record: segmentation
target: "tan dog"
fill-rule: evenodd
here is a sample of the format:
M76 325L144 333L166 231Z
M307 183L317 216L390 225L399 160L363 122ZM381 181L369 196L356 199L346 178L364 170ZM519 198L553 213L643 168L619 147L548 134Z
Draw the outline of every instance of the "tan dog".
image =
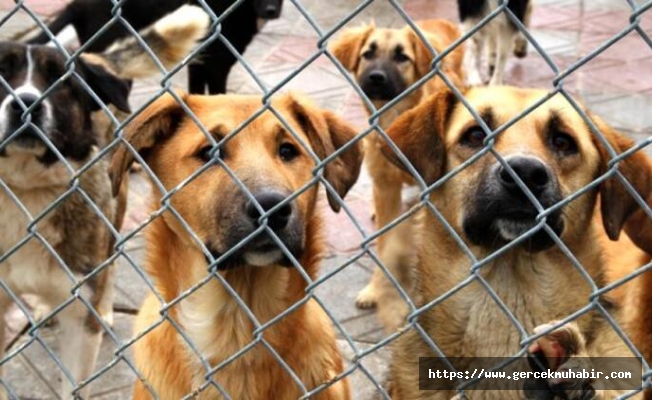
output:
M563 96L556 95L499 134L493 147L511 169L512 173L489 152L440 185L430 196L431 201L480 262L493 254L479 269L478 274L494 291L529 336L552 328L549 324L567 317L590 303L591 286L543 228L537 229L539 212L518 185L515 176L519 178L543 209L549 209L584 188L607 171L609 153ZM509 357L524 349L520 342L525 339L477 278L459 291L448 292L469 277L473 263L438 219L425 206L418 214L418 291L424 305L447 293L452 295L420 315L417 321L447 357ZM426 182L433 183L484 149L485 134L468 110L449 92L444 89L398 119L388 133ZM605 232L613 240L618 238L624 223L636 209L636 203L618 181L610 179L547 214L545 225L560 238L598 287L604 286L605 261L598 240ZM527 345L530 352L546 356L552 370L561 370L576 355L627 357L632 354L598 312L591 311ZM436 355L416 330L410 330L397 341L391 366L390 385L393 399L450 399L456 394L454 390L436 392L419 390L419 357ZM502 126L545 95L544 91L503 87L467 89L464 95L492 130ZM651 193L652 181L647 157L640 151L621 161L619 169L639 193ZM624 151L634 143L614 131L596 117L590 116L617 154ZM470 398L523 398L519 392L467 392ZM593 216L599 194L604 225L597 225ZM395 164L400 162L387 146L383 151ZM614 398L614 392L597 391L598 398ZM618 318L619 311L606 305L608 310ZM517 244L507 249L502 248L516 239Z
M346 30L330 45L330 50L347 69L353 73L357 82L376 108L380 109L431 71L432 55L416 33L408 26L401 29L377 28L373 24ZM401 210L401 189L404 184L415 185L413 178L389 163L381 154L379 149L384 142L380 134L372 134L365 140L365 161L372 180L376 227L380 229L398 217ZM405 289L411 286L410 271L413 261L409 224L403 223L378 239L378 252L383 262ZM379 122L380 128L387 129L396 117L420 103L427 95L446 85L441 79L435 78L428 81L410 93L380 116ZM417 23L424 35L438 54L448 48L459 36L457 28L450 22L443 20L428 20ZM359 293L356 303L359 308L374 307L382 287L388 283L380 269L376 269L370 283ZM441 65L442 70L456 86L463 81L462 66L463 50L459 47L443 59ZM385 325L395 325L396 321L386 321Z
M606 278L609 283L613 283L638 272L638 268L648 266L652 260L652 221L643 210L638 210L629 220L624 229L628 235L623 237L617 242L610 242L603 238L602 247L606 249L606 255L609 259L609 267L606 272ZM624 322L627 329L627 334L648 364L652 363L652 320L649 316L649 311L652 306L652 271L648 269L631 280L617 287L612 291L612 295L617 302L622 305ZM645 400L652 400L652 389L645 390ZM648 163L637 167L641 170L650 169L652 165ZM652 197L648 197L648 205L652 205Z
M218 272L243 300L261 325L305 299L307 282L289 259L296 258L309 278L315 279L322 249L319 214L316 210L318 187L316 183L295 199L288 197L310 183L316 162L270 111L265 111L221 147L220 158L251 192L248 197L212 155L213 148L204 134L171 96L166 95L155 102L129 125L124 137L139 152L167 190L173 189L211 160L215 163L181 188L171 198L171 204L211 254ZM349 399L349 388L346 380L331 382L343 369L330 320L313 299L264 330L263 338L291 368L309 391L326 384L314 397L322 399ZM214 368L253 342L255 325L217 278L213 277L200 289L169 310L169 315L200 352L203 359ZM160 399L178 399L197 391L199 397L209 399L220 397L216 388L208 382L203 364L171 323L165 321L134 344L135 364ZM207 276L211 260L171 211L166 211L149 225L147 232L149 250L145 268L155 282L158 292L168 304ZM260 343L210 376L234 399L295 399L305 394L267 347ZM356 132L332 113L315 108L304 100L290 94L272 101L273 105L318 157L322 160L354 138ZM229 134L261 107L260 97L228 95L224 96L183 96L183 100L217 141ZM361 149L354 145L327 164L322 175L342 198L357 179L362 161ZM144 303L135 324L135 332L142 332L160 321L161 303L152 294ZM134 157L126 148L119 148L114 158L111 173L115 189ZM135 400L153 397L141 382L137 382ZM340 207L335 195L328 195L331 208L337 212ZM287 251L283 251L275 244L274 237L283 242ZM260 220L260 209L265 211L266 227ZM240 249L224 258L224 254L236 246ZM153 203L155 209L159 207L159 194Z

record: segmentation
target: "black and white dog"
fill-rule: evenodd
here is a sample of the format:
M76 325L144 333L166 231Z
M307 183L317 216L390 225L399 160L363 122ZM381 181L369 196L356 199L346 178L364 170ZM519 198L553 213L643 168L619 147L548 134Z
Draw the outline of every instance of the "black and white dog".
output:
M506 62L509 55L512 51L516 57L521 58L526 57L528 41L504 12L494 18L480 30L474 34L467 44L464 61L464 66L467 73L467 83L471 85L479 85L485 82L482 78L483 65L482 60L483 53L487 52L489 79L489 85L502 85ZM529 26L532 9L534 0L458 0L458 9L463 31L468 32L502 3L508 1L507 7L525 27Z
M238 53L242 54L257 32L261 21L275 19L280 16L282 0L246 0L238 2L234 0L206 0L206 5L219 17L235 4L235 7L221 23L221 35L228 40ZM227 75L237 59L221 40L217 38L205 48L196 61L189 66L189 92L203 95L207 89L210 94L226 93ZM112 10L114 6L110 0L73 0L48 26L50 31L55 35L68 25L73 25L81 44L85 44L113 18ZM198 4L198 0L126 0L122 2L120 14L134 29L138 30L149 25L169 12L188 2ZM88 51L102 51L118 39L129 35L128 30L119 22L115 22L89 44ZM29 42L45 44L51 38L43 32Z
M113 296L113 273L111 268L95 269L105 264L112 251L115 240L109 225L120 228L119 204L112 194L105 157L98 160L100 138L94 134L91 114L101 107L87 89L88 87L102 103L113 105L123 111L129 111L128 97L130 86L126 80L153 74L160 71L133 37L117 42L104 53L82 54L69 67L62 52L53 47L0 41L0 184L0 278L13 295L36 294L54 313L61 329L59 357L75 382L63 375L61 398L87 398L87 389L74 389L93 372L102 336L102 323L89 308L93 307L103 317L111 312ZM209 26L209 16L198 7L185 6L140 33L142 37L167 68L179 63L206 33ZM3 289L0 293L0 360L4 352L5 314L13 299ZM5 389L0 389L0 398L6 398Z

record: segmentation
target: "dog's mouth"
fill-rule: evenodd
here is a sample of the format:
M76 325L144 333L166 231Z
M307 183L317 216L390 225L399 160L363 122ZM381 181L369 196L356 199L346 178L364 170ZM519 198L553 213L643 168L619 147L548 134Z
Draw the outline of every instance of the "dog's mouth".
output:
M37 147L45 147L45 144L35 129L31 127L27 127L17 136L10 143L20 148L29 149L33 149Z
M536 226L539 223L536 220L536 213L521 211L516 211L518 212L507 213L495 217L494 224L503 239L507 241L515 240L520 236Z
M263 238L259 240L255 239L238 250L224 258L220 260L226 253L214 250L209 246L213 260L219 260L216 266L217 271L222 271L231 269L246 265L258 267L278 266L285 267L292 267L292 263L280 246L270 239ZM212 261L210 257L206 257L207 264L211 264ZM289 251L297 259L296 252Z
M502 247L516 240L521 241L520 246L529 252L536 252L545 250L553 246L555 242L546 230L545 225L549 226L556 235L560 236L563 231L564 225L561 213L555 212L548 215L544 224L537 217L539 212L533 210L502 211L492 215L486 214L482 217L467 218L464 223L464 229L467 236L473 243L487 247L494 248Z
M365 94L370 100L374 101L378 101L387 102L392 100L401 93L397 88L394 88L389 85L379 85L371 83L364 83L361 87Z
M243 260L249 265L261 267L277 264L280 260L287 259L280 247L276 244L270 241L264 241L263 243L250 246L243 252Z

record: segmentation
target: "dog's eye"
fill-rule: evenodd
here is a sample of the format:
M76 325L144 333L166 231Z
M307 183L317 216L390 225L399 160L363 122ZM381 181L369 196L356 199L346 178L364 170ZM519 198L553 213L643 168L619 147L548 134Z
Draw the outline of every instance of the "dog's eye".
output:
M476 126L468 129L463 135L460 142L462 144L469 147L476 148L482 147L485 140L487 136L485 132L482 128Z
M202 147L196 155L196 157L205 163L207 163L213 160L213 152L214 148L211 144L206 146ZM222 149L218 149L215 154L219 158L223 158L223 151Z
M550 142L552 147L555 152L561 153L565 155L569 155L576 154L578 151L577 143L575 141L571 136L565 133L561 132L554 132L551 137Z
M374 58L374 56L375 52L373 50L369 49L362 53L361 57L367 60L370 60Z
M405 62L410 61L410 58L403 53L401 53L397 52L394 56L394 60L398 63L402 63Z
M299 152L297 148L292 144L288 143L284 143L282 144L281 144L278 151L279 155L280 158L285 162L289 162L296 158L299 154Z

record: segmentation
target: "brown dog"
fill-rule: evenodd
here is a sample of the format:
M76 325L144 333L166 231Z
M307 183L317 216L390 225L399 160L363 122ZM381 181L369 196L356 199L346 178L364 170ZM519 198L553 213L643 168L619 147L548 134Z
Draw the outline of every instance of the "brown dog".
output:
M166 189L171 190L208 163L214 163L171 196L170 203L212 256L208 256L171 211L164 211L147 229L149 250L145 268L155 282L158 292L167 304L208 276L209 263L240 297L261 325L305 299L307 283L290 259L297 259L305 273L313 280L316 275L322 246L319 215L316 209L318 187L316 183L296 198L288 197L311 183L315 161L270 111L266 111L220 147L220 159L213 158L211 142L172 97L168 95L157 100L129 125L124 137L139 152ZM136 366L160 399L178 399L195 391L202 398L219 398L218 389L207 380L203 360L214 368L253 342L256 325L218 279L214 276L201 287L169 310L169 317L184 333L184 337L167 319L134 344ZM310 300L263 331L263 339L290 367L308 391L324 385L313 397L323 399L349 399L348 382L342 379L330 383L343 369L330 320L314 300ZM257 343L242 355L209 376L234 399L295 399L304 394L302 389L263 343ZM332 113L315 108L304 100L291 95L286 95L272 101L273 106L320 159L325 158L355 137L355 131ZM182 96L183 100L218 142L261 108L260 97L228 95L224 96ZM337 196L343 197L357 179L362 161L361 150L356 143L326 165L322 175L337 193L328 195L331 209L339 211ZM146 299L135 324L136 332L142 332L161 321L161 302L153 294ZM111 174L115 188L134 157L126 148L119 148L113 160ZM135 388L135 399L144 399L153 397L140 381ZM202 358L192 352L183 338L191 339ZM236 175L251 194L246 194L229 174ZM276 240L283 242L285 250L281 250ZM236 246L238 250L222 257ZM153 204L158 208L159 194ZM266 212L263 221L259 210Z
M609 283L614 283L631 275L641 273L637 277L613 289L612 295L617 302L622 305L624 322L627 329L627 334L648 364L652 363L652 320L649 316L649 311L652 306L652 270L648 269L642 273L636 269L650 265L652 258L652 219L641 209L630 218L625 226L627 236L623 236L618 242L609 242L604 238L602 247L606 249L606 256L610 258L609 267L606 272L606 278ZM652 389L645 390L645 400L652 400ZM652 165L648 164L638 166L638 170L652 169ZM648 205L652 205L652 193L647 200Z
M460 290L449 292L471 276L472 260L427 206L418 213L418 290L422 306L446 294L450 296L422 313L418 319L420 325L447 357L509 357L528 347L529 352L546 357L552 370L562 370L575 355L627 357L633 355L597 311L590 311L529 344L521 344L524 337L483 285L488 284L528 335L555 328L551 325L590 304L591 286L552 238L554 233L574 256L598 287L604 286L605 261L598 243L604 232L613 240L618 238L624 223L637 208L635 201L618 181L610 179L576 197L567 205L559 203L577 193L607 171L610 154L562 95L556 95L497 135L492 149L504 159L504 165L491 153L481 154L486 136L468 110L449 91L443 90L396 120L388 133L426 182L433 183L475 156L480 157L443 183L431 194L430 200L479 261L477 276ZM394 399L449 399L455 395L455 390L419 391L419 357L436 355L416 330L410 330L396 342L390 375L390 387ZM491 129L499 128L548 93L543 91L505 87L467 89L463 94ZM647 157L640 151L619 162L619 169L640 194L652 191L652 174ZM621 153L633 145L632 141L615 132L596 117L590 116L616 152ZM547 211L544 230L537 217L541 214L521 189L516 176L542 208ZM491 394L492 398L522 398L522 393L511 391ZM603 226L596 224L593 216L599 194ZM401 164L388 146L382 150L394 163ZM597 390L597 397L614 398L614 392ZM489 393L465 392L472 397L488 398ZM618 318L619 310L604 304L610 313ZM578 396L593 388L581 386ZM552 388L556 383L544 382Z
M376 108L380 109L431 71L432 55L417 34L408 26L401 29L377 28L372 24L346 30L330 45L330 50L347 69L353 73L357 82ZM365 161L373 183L373 195L376 227L380 229L398 217L401 210L401 189L404 184L415 185L412 177L390 164L381 154L379 149L384 142L380 134L371 134L365 141ZM413 263L409 225L404 223L378 238L378 251L380 258L405 289L411 286L410 270ZM420 103L427 95L445 86L441 79L435 77L411 92L380 116L379 124L382 129L388 128L396 117ZM450 22L443 20L427 20L418 24L427 40L438 53L448 48L459 36L457 28ZM387 281L380 270L376 269L370 283L359 293L356 303L359 308L374 307L379 296L379 292ZM462 81L462 49L459 47L443 59L441 65L442 71L458 86ZM386 325L396 325L388 321Z

